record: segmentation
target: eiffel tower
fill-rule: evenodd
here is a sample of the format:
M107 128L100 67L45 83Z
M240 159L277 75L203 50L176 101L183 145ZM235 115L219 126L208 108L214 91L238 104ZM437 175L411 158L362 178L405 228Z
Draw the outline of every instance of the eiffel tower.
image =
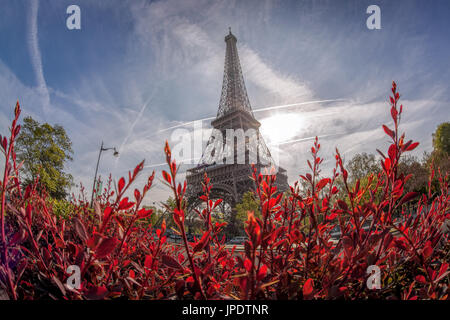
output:
M216 118L211 122L213 133L197 166L187 170L187 196L189 207L196 206L199 202L198 198L202 191L202 183L206 171L212 185L211 198L222 198L232 209L241 199L243 194L248 191L254 189L254 181L250 178L252 174L252 163L260 171L276 166L270 153L259 131L260 123L255 119L246 90L241 68L236 44L238 39L232 34L230 29L229 34L225 36L226 50L223 83L219 106ZM279 191L282 192L288 189L286 169L278 167L276 182ZM236 132L246 133L243 140ZM236 133L230 140L228 133ZM231 220L234 221L235 213L231 213Z

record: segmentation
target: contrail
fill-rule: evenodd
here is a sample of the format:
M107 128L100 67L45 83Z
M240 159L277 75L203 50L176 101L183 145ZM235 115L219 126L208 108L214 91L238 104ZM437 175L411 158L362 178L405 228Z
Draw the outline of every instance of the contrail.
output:
M254 110L254 112L258 112L270 110L281 109L296 106L311 104L318 103L334 102L341 101L345 101L345 99L331 99L327 100L321 100L311 101L299 103L290 104L275 106L263 108L259 108Z
M137 123L141 118L143 113L152 99L153 99L154 93L155 92L154 90L152 94L143 105L139 113L134 121L130 127L130 128L125 138L121 144L118 151L119 151L119 155L123 147L128 141L132 133L134 128ZM119 159L117 158L115 161L115 167L116 169L117 165Z
M179 165L183 163L187 163L191 161L196 161L201 159L199 158L190 158L192 159L187 159L179 161L179 163L177 160L177 165ZM143 167L145 168L152 168L162 166L164 166L168 164L165 162L163 163L162 163L151 165L147 165Z
M254 113L258 112L288 108L290 107L318 103L334 102L341 101L345 101L345 99L331 99L327 100L320 100L304 102L291 104L281 105L269 107L262 108L258 108L253 110ZM187 126L194 123L198 121L205 121L215 119L215 117L207 117L209 118L205 118L187 122L183 123L163 129L160 130L155 133L159 133L181 127Z
M133 131L135 126L137 123L142 117L142 115L153 98L157 89L160 85L160 82L155 85L155 87L150 96L146 101L141 108L141 109L136 118L130 127L130 128L125 138L121 144L118 151L119 151L119 156L120 158L120 153L123 147L128 141ZM114 169L115 167L116 169L119 158L117 158L115 162Z
M310 137L302 138L291 140L268 144L274 146L288 144L298 142L300 142L314 140L316 136L312 136ZM345 133L335 133L337 134L333 134L321 135L317 137L319 138L323 138L332 136L341 135Z
M38 86L39 93L43 96L44 100L44 105L43 107L44 113L47 113L50 105L50 97L46 82L44 76L41 55L39 47L38 38L38 18L39 0L31 0L31 9L29 22L30 30L28 39L28 43L33 69L35 73Z
M160 133L162 132L171 130L177 128L187 126L191 124L193 124L198 121L203 121L215 119L215 117L207 117L209 118L205 118L192 121L179 124L180 125L177 125L163 129L160 130L155 133Z

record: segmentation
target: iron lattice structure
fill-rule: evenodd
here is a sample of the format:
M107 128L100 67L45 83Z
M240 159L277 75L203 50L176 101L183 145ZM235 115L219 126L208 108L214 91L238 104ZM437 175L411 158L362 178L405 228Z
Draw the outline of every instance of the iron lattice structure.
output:
M199 202L198 198L202 191L202 183L205 172L211 180L212 185L211 198L221 198L233 208L240 201L243 194L248 191L254 189L254 182L251 178L253 163L259 171L275 166L272 156L259 131L260 124L255 118L248 97L241 68L236 44L238 39L231 32L225 37L226 49L223 84L219 107L216 118L211 123L214 131L221 134L213 134L210 138L197 167L187 170L187 198L190 207L196 206ZM278 190L282 192L288 189L286 170L278 166L276 183ZM239 148L238 137L233 137L234 141L227 140L227 132L236 132L250 132L254 133L243 138L243 148ZM240 155L245 157L245 161L237 161ZM231 162L224 159L230 155ZM221 158L226 161L216 161ZM234 214L230 219L234 219Z

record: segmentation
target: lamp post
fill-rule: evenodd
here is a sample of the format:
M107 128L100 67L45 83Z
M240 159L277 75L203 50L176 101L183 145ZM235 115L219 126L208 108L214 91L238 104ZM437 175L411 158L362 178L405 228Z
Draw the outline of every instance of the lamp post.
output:
M168 212L166 208L164 208L164 212L162 212L160 217L159 218L154 224L155 227L160 225L159 224L161 223L165 216ZM155 211L157 209L156 206L156 202L153 202L153 206L155 207Z
M95 174L92 191L91 200L91 206L92 208L93 204L94 193L96 181L98 170L100 158L103 151L114 150L113 156L117 157L119 156L119 152L117 151L115 147L111 148L104 148L103 145L104 145L102 140L102 142L101 147L99 152L98 159L96 167Z

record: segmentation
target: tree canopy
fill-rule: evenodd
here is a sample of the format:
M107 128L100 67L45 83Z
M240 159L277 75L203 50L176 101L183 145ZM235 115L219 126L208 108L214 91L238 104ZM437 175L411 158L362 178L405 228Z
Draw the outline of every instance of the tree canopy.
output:
M350 179L354 182L359 179L362 179L366 177L371 173L378 174L381 170L381 166L380 168L379 162L376 158L374 154L370 154L363 152L364 153L359 153L354 156L349 162L347 166L349 173Z
M433 144L434 150L438 152L447 154L447 157L450 153L450 122L444 122L439 125L433 135Z
M67 194L73 180L72 176L64 171L64 167L67 161L72 161L72 143L63 127L57 124L53 126L47 123L41 124L30 117L25 117L23 125L20 134L18 137L16 147L17 159L23 162L22 172L24 175L24 184L27 185L33 182L39 176L40 185L46 189L50 196L56 199L64 198Z
M434 167L440 169L441 173L445 176L446 173L450 171L450 122L443 122L437 127L436 131L432 134L433 140L433 150L428 160L428 164L433 163Z
M259 208L259 202L255 199L252 191L248 191L243 194L241 202L237 203L235 208L236 210L236 227L240 234L243 234L244 232L245 221L247 221L248 213L250 211L254 212L255 216L260 217L261 214Z

